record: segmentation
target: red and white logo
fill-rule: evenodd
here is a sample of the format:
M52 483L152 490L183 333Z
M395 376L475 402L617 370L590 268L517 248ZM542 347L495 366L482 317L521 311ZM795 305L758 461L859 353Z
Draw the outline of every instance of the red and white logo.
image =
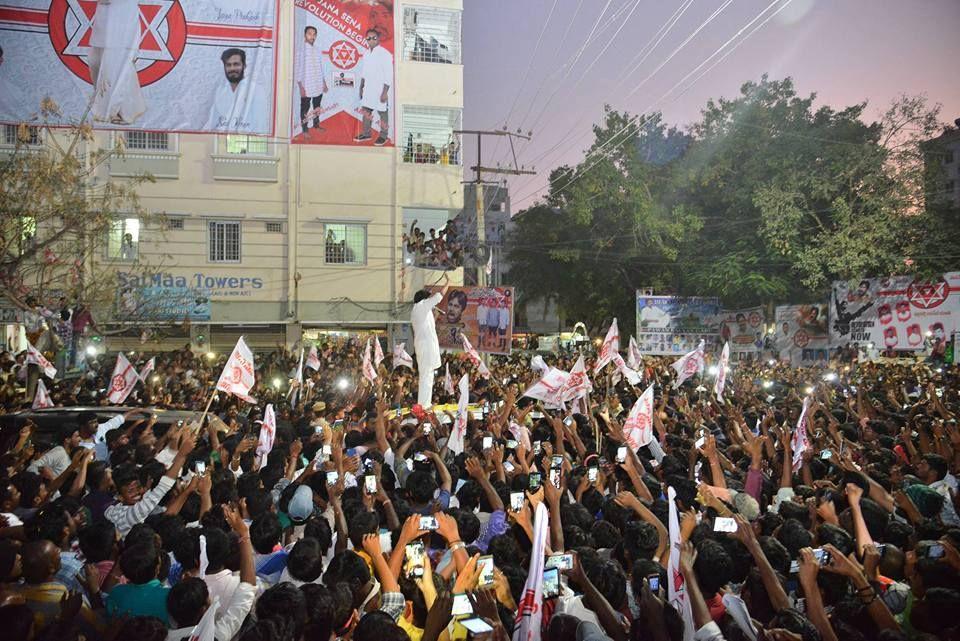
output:
M187 38L187 23L179 0L142 0L138 3L140 28L140 36L136 63L140 85L147 86L166 76L178 63L184 51ZM98 4L96 0L52 0L48 15L49 37L56 53L67 68L82 80L92 84L88 59L92 50L90 42L94 20Z
M239 384L242 382L243 372L242 368L238 366L234 366L231 370L231 382L234 384Z
M338 40L331 45L328 54L332 64L341 69L348 70L353 68L358 64L361 57L358 48L351 42L347 40Z
M113 391L120 392L126 389L126 382L125 378L122 374L118 374L112 378L111 386Z
M908 285L906 293L908 299L913 306L923 309L930 309L938 307L946 301L949 296L950 289L947 283L942 279L935 283L922 283L914 282Z

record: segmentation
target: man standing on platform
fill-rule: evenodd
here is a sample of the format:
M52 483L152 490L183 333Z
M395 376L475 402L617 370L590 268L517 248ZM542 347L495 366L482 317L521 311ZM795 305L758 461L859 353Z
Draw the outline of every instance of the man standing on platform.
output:
M411 322L414 333L414 343L419 375L418 402L425 410L432 406L432 396L435 371L441 364L440 348L435 324L434 309L443 299L449 288L449 276L444 272L444 286L442 290L431 295L430 290L422 289L415 294L413 308L411 314Z

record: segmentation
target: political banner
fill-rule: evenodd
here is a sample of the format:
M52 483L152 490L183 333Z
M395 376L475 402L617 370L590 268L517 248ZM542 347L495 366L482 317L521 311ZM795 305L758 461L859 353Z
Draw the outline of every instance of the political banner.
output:
M734 310L721 310L719 321L721 342L729 342L732 353L756 353L762 349L765 329L764 325L765 315L762 307Z
M293 144L359 145L366 146L395 146L396 121L395 117L394 38L393 0L294 0L294 74L290 136Z
M679 355L694 350L702 339L712 342L719 333L720 304L717 298L658 296L646 296L638 291L636 305L637 327L636 337L639 348L644 354L659 355Z
M827 361L829 357L828 311L826 305L820 304L792 305L778 306L775 310L775 330L773 336L773 347L780 361L787 362L796 367L804 366Z
M438 308L445 311L437 318L436 325L440 347L449 350L462 350L461 332L465 336L478 352L501 354L510 354L512 338L514 291L512 287L450 287ZM432 291L438 291L441 289L433 286Z
M211 319L210 290L177 286L151 286L137 287L129 284L119 289L117 299L117 314L119 318L149 320L173 320L182 321L185 317L192 321L207 321Z
M926 349L929 341L946 340L960 327L960 272L950 272L930 282L915 281L911 276L898 276L880 279L864 279L852 282L838 281L833 283L830 307L830 344L837 346L852 343L864 344L873 343L876 349L916 351Z
M63 125L81 121L85 115L95 128L182 132L240 133L274 135L276 64L276 23L278 0L234 0L228 3L201 0L12 0L0 5L0 46L3 50L3 63L0 67L0 121L15 122L34 119L43 101L50 98L59 108Z

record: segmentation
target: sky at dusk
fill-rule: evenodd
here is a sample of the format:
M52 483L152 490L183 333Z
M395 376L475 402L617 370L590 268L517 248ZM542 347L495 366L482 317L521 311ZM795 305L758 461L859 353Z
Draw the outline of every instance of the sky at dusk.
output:
M591 125L600 120L604 104L636 114L661 109L665 122L683 127L697 120L700 110L710 97L735 97L744 81L759 79L764 72L772 78L792 77L801 96L816 92L817 102L837 108L868 100L867 115L873 120L900 94L925 94L932 103L941 103L944 123L960 117L960 0L777 0L766 13L762 13L775 0L464 0L464 56L465 93L464 126L468 129L498 129L509 123L511 130L533 131L533 141L517 145L520 164L535 164L538 175L510 179L514 214L546 193L547 173L558 165L579 162L592 139ZM484 141L484 165L510 162L509 146ZM681 83L677 84L759 15L730 46L750 34L727 58L711 69L729 46ZM476 147L472 140L464 140L465 167L475 165ZM717 11L716 16L690 39L691 35Z

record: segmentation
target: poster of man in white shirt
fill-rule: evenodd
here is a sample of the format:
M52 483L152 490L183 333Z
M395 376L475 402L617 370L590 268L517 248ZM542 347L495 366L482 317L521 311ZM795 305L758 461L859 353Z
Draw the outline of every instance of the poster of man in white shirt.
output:
M389 140L389 128L390 92L393 81L393 56L387 50L380 46L380 35L376 29L369 29L365 35L369 50L363 57L363 65L360 86L360 106L362 114L362 132L354 138L354 142L361 143L369 141L372 137L372 130L374 111L379 115L379 125L378 136L374 142L374 146L384 146Z
M237 132L262 131L265 126L266 116L264 102L254 87L253 80L246 77L246 52L239 48L228 48L222 52L220 58L223 65L224 77L217 85L206 129Z
M140 42L140 13L138 0L98 0L91 29L89 66L94 88L92 115L96 121L127 125L134 124L145 112L147 108L141 88L135 64Z
M295 78L300 95L300 119L299 124L304 136L308 135L308 126L313 128L315 133L319 133L325 130L320 125L320 117L323 95L328 91L326 67L323 60L322 46L317 43L317 28L311 25L304 28L304 43L297 49L295 64Z

